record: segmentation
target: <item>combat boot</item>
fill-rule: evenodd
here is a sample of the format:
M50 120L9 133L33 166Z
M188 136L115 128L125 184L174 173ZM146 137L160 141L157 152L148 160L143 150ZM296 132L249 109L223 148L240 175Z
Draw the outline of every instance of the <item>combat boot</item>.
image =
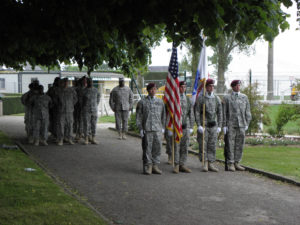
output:
M208 172L208 161L204 161L204 162L202 170L204 172Z
M235 163L234 166L236 170L241 171L245 171L245 168L240 165L239 163Z
M63 139L59 139L58 143L57 144L57 145L62 146L63 144Z
M74 143L70 137L68 140L68 142L69 144L74 145Z
M119 139L122 140L122 132L119 132Z
M192 172L192 170L188 168L183 165L182 164L179 168L180 173L181 172L190 173Z
M152 165L147 165L145 166L144 167L144 174L149 175L153 174L152 173Z
M162 173L162 172L158 167L157 165L153 165L152 169L152 173L155 174L157 174L161 175Z
M219 170L212 164L214 163L208 162L208 170L214 172L218 172Z
M122 139L125 140L127 139L126 134L125 132L122 132Z
M179 172L179 165L175 165L175 167L173 169L173 173L178 174Z
M47 146L48 144L46 140L42 140L41 143L42 145Z
M35 147L36 146L39 146L39 139L36 139L34 142Z
M75 139L74 138L75 142L79 142L81 137L80 136L79 134L76 134Z
M88 145L89 143L89 137L87 135L84 139L84 145Z
M28 137L28 142L29 144L33 144L34 142L34 138L31 136Z
M97 146L98 142L95 140L95 136L92 136L91 144L92 142L92 144L96 144Z
M230 171L234 172L235 171L235 167L233 163L229 163L228 167L228 171Z
M170 155L168 155L168 160L167 164L172 165L172 156Z

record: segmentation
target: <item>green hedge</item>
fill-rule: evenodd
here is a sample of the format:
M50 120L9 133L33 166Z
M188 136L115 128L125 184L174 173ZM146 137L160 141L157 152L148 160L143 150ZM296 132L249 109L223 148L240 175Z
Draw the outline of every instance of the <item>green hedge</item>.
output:
M21 102L21 97L4 97L3 99L2 97L3 107L3 115L8 115L20 113L24 113L24 107Z

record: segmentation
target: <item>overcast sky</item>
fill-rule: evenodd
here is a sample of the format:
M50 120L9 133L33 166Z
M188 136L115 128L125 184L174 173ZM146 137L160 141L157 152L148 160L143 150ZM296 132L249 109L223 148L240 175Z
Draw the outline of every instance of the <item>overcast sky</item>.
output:
M296 31L296 28L300 26L296 19L296 13L297 9L294 2L294 5L288 9L283 9L284 11L289 13L291 17L287 19L290 24L290 29L278 35L274 42L274 79L281 80L288 80L293 77L297 77L300 78L300 31ZM229 66L229 70L227 71L226 76L229 79L245 79L250 68L252 71L253 79L267 80L268 47L268 43L264 41L258 41L254 43L256 52L255 55L247 56L243 54L233 54L233 60ZM171 47L173 43L168 43L164 39L160 46L155 48L152 52L152 66L167 66L169 63L171 53L166 50ZM178 49L178 57L180 61L186 52L185 48L182 50ZM212 55L212 51L208 49L208 55ZM213 68L209 67L209 72L212 73Z

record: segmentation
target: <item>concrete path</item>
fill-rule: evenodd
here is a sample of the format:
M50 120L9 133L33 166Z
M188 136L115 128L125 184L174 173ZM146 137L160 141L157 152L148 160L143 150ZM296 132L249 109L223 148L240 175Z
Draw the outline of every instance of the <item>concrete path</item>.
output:
M190 174L171 174L172 168L166 164L167 158L163 150L160 167L163 171L163 175L155 175L147 176L142 174L142 162L141 139L129 136L127 141L117 140L117 133L100 124L97 131L97 138L100 144L84 146L80 144L57 146L52 143L46 147L42 146L38 147L27 145L25 141L23 118L7 116L0 118L0 129L13 138L22 142L27 151L35 157L53 173L73 189L77 190L79 194L85 196L88 202L92 205L102 214L116 224L137 225L227 225L244 225L260 224L269 225L276 224L281 225L285 224L292 225L300 224L300 188L295 186L285 184L246 172L224 172L222 164L218 165L221 170L219 173L206 173L200 172L200 164L196 156L190 156L187 164L194 172Z

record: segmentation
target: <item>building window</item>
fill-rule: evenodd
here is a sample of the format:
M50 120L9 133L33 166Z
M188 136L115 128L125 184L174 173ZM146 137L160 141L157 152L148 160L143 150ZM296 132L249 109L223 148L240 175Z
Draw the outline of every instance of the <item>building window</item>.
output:
M0 78L0 89L5 89L5 78Z

